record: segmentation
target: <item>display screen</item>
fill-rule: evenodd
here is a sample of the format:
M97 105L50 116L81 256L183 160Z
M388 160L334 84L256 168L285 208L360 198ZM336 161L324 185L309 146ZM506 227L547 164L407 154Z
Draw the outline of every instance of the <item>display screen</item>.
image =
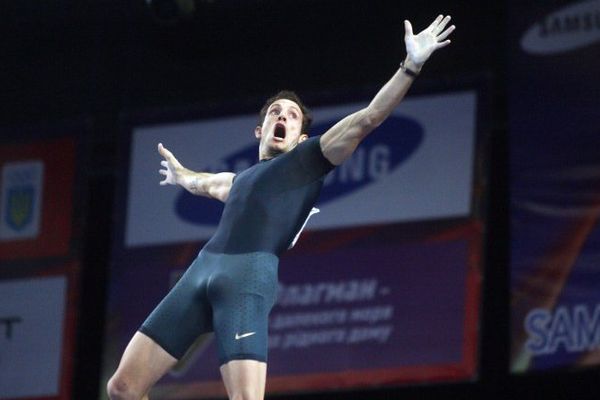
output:
M599 364L600 328L600 195L600 111L600 82L597 78L600 36L590 23L600 13L600 1L569 1L560 6L542 2L513 2L510 9L510 102L511 285L511 370L515 373L537 372L557 368L578 368Z
M321 211L312 217L295 247L280 258L278 299L270 315L267 392L273 393L319 391L406 383L469 380L476 377L484 218L479 212L483 193L473 189L482 182L478 168L477 91L459 91L411 97L359 146L351 158L328 175L316 206ZM158 142L165 144L188 169L209 172L227 171L240 172L258 161L258 143L253 133L258 115L239 114L225 117L131 124L121 171L128 174L119 191L116 240L113 250L105 352L104 375L107 380L114 370L127 343L153 308L158 304L215 231L223 206L215 200L193 196L180 187L160 186ZM171 399L224 395L213 336L200 337L177 366L158 383L153 393L156 398ZM314 120L311 135L320 135L343 117L367 105L361 101L348 102L313 108Z

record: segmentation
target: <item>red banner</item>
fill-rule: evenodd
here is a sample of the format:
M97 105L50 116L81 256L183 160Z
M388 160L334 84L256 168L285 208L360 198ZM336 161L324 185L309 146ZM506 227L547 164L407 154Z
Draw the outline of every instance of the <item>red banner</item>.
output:
M75 158L75 142L73 138L59 138L61 139L43 140L21 144L13 144L0 147L0 168L2 172L0 179L1 190L0 253L0 260L13 260L65 255L69 253L72 234L72 219Z

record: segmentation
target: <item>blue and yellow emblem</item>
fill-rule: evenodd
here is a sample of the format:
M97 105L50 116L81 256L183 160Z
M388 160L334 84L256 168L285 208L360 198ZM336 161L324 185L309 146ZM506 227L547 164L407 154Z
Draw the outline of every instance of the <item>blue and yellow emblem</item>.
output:
M33 216L35 197L35 189L31 186L19 186L8 189L5 213L6 222L10 227L16 231L24 229L27 225L31 223Z

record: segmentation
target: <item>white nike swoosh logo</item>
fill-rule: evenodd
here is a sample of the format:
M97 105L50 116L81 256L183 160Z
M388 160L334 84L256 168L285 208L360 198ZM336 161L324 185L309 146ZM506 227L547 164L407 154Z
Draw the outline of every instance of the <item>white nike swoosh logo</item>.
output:
M241 334L236 333L235 338L237 340L256 334L256 332L248 332L240 335Z

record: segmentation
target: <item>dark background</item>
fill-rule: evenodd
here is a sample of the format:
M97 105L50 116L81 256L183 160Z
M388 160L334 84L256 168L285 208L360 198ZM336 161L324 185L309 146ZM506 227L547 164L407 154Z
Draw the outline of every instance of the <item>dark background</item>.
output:
M484 131L489 146L487 262L483 292L479 377L475 382L437 385L418 384L409 387L297 396L306 399L383 399L392 398L415 399L576 399L597 397L598 368L581 371L556 371L520 377L508 375L508 282L507 81L508 4L501 1L427 2L311 0L232 0L196 1L196 12L189 18L157 18L143 0L23 0L1 2L0 119L3 126L38 125L83 118L91 129L81 141L85 159L81 172L84 216L82 292L73 388L73 399L97 399L101 358L105 292L112 229L113 197L116 180L126 171L116 170L120 119L133 112L191 107L208 111L230 104L241 104L257 112L265 98L283 88L295 89L311 105L318 105L310 100L349 90L364 90L373 93L391 76L404 56L403 19L410 19L416 32L426 27L438 13L450 14L457 27L451 46L436 53L426 65L412 92L425 89L431 82L439 84L469 81L485 82L491 112ZM19 139L8 134L2 141Z

